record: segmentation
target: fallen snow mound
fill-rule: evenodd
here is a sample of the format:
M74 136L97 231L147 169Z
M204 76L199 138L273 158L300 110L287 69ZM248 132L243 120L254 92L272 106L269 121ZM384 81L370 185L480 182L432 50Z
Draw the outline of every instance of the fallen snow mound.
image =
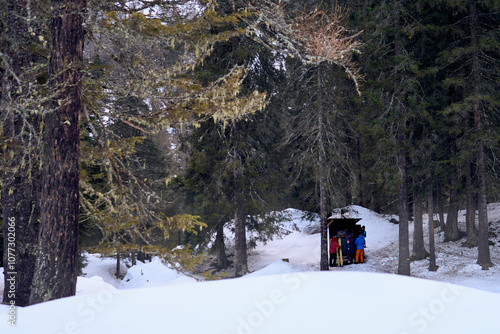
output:
M0 322L0 333L90 333L94 334L123 333L215 333L219 334L246 333L319 333L325 331L352 332L354 328L360 333L461 333L485 330L495 334L500 328L500 319L497 308L500 303L500 294L433 281L395 275L353 272L291 272L286 274L264 276L142 289L120 290L105 288L97 293L73 297L17 309L17 327L9 327L6 320Z

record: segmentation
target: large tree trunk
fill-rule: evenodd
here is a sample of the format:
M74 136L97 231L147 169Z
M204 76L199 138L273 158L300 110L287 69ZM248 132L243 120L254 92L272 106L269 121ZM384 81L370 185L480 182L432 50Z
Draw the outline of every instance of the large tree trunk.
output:
M409 224L408 220L409 212L408 204L407 173L407 162L406 155L402 147L399 151L398 155L400 178L399 208L399 251L398 274L403 275L410 275L410 264L409 229ZM404 141L402 135L398 133L398 143L402 146Z
M427 254L424 244L423 227L423 217L422 219L423 211L423 206L421 201L420 201L417 196L413 206L414 212L414 223L413 246L413 250L412 259L417 261L425 258Z
M465 245L468 247L474 247L478 245L478 231L475 224L475 214L474 195L472 179L472 172L471 163L469 159L467 159L466 164L466 199L466 240Z
M2 194L3 202L3 231L4 251L3 255L5 288L3 294L3 303L8 304L15 303L16 306L26 306L30 305L31 286L35 269L36 253L38 242L39 217L40 213L40 194L41 188L39 171L33 166L28 166L20 168L16 174L8 172L4 175ZM12 295L11 291L16 291Z
M399 249L398 274L403 275L410 275L410 257L409 234L409 224L408 219L409 215L408 200L408 193L407 158L406 153L404 148L405 140L403 129L399 129L397 135L397 139L399 147L398 156L398 164L400 180L399 203ZM395 58L402 56L401 25L400 19L401 13L401 4L398 0L395 5L394 25L395 37L395 41L394 45L395 49ZM403 123L401 127L406 126Z
M75 0L69 1L53 0L51 5L53 12L51 27L51 47L49 67L50 82L53 90L56 94L52 104L52 111L47 114L44 121L44 139L43 184L40 232L38 254L30 303L37 303L74 295L76 291L78 252L79 194L79 138L81 99L81 82L84 38L83 27L83 11L85 7L85 0Z
M328 246L327 224L326 220L327 216L327 197L326 193L327 181L327 170L326 162L327 164L325 141L326 134L325 133L325 122L323 110L322 87L320 70L321 66L319 65L316 70L318 89L318 98L317 102L318 110L318 157L319 179L320 201L320 230L321 238L320 245L321 249L320 260L320 270L324 271L329 270L328 255L329 255Z
M2 78L1 117L3 125L2 134L4 146L4 161L2 175L3 223L3 242L4 284L3 303L19 306L25 306L29 305L30 294L36 259L36 248L38 244L38 232L40 209L40 195L41 189L38 152L37 145L32 139L37 137L40 126L40 118L34 113L27 113L23 115L22 109L28 108L17 105L30 98L32 87L36 87L36 79L31 71L21 68L37 61L36 57L30 49L31 37L26 33L29 28L33 29L26 18L33 14L28 12L25 1L15 0L5 1L7 14L4 18L4 40L6 44L3 57L5 71Z
M326 220L327 216L326 193L326 187L327 179L325 171L326 169L324 165L326 162L326 158L324 149L320 143L319 161L320 167L319 165L320 173L319 181L320 195L320 221L321 245L320 266L320 270L329 270L328 261L328 247L327 224ZM322 119L321 114L319 116L319 121Z
M481 136L483 128L482 114L480 101L478 96L481 94L480 87L480 68L478 51L475 49L478 42L477 30L476 26L477 22L477 10L475 1L471 1L469 5L470 7L470 16L469 16L471 31L471 45L474 50L473 55L473 87L475 99L473 106L474 110L475 128L475 132L477 135L477 155L478 191L478 211L479 229L478 252L478 259L477 263L483 267L483 269L487 269L493 265L490 255L488 233L488 219L487 208L486 185L486 172L484 148L484 144Z

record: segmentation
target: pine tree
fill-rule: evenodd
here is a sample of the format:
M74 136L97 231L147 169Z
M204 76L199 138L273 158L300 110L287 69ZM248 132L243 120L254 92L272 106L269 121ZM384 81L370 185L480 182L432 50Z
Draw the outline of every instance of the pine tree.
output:
M305 11L291 19L280 5L265 1L258 9L257 19L249 25L249 32L254 38L267 47L297 58L303 65L312 66L319 74L319 67L326 64L339 66L348 74L355 84L355 91L359 92L358 79L358 70L352 60L352 54L357 51L359 44L354 40L357 34L349 35L344 27L344 19L345 13L342 7L334 7L331 12L323 11L317 8ZM309 133L310 145L309 149L318 155L314 157L319 163L316 170L316 175L320 190L319 194L321 229L321 250L320 266L321 270L328 270L327 235L326 223L327 213L326 201L327 163L326 152L327 138L323 105L325 103L322 93L321 75L315 75L313 81L317 84L318 92L315 103L318 112L312 114L310 118L315 125L314 129ZM266 26L265 30L262 25Z

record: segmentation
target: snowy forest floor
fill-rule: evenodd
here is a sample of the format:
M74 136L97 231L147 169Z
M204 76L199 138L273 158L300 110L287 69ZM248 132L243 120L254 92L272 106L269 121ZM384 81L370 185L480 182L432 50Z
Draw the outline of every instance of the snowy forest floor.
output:
M436 262L439 267L436 272L429 272L429 259L411 262L411 276L462 285L493 292L500 292L500 203L493 203L488 205L488 216L490 224L490 239L495 245L490 246L491 260L496 265L488 270L482 270L481 266L476 264L478 255L477 247L471 248L463 246L465 237L457 241L449 242L444 242L444 232L436 228L435 240L436 248ZM304 213L293 209L288 209L293 223L300 229L299 233L290 228L291 233L283 238L271 241L266 244L259 244L249 254L249 271L254 272L262 271L272 273L272 269L266 267L283 258L289 258L291 268L298 271L314 271L319 270L320 247L319 224L318 220L310 221L303 219ZM398 266L398 225L389 221L396 216L379 214L359 206L349 206L348 215L354 218L362 218L359 224L366 226L367 236L366 260L365 264L356 264L330 268L330 271L348 271L396 274ZM428 218L426 213L423 217L425 247L428 252ZM465 212L461 211L459 215L459 228L461 232L465 232ZM413 240L413 222L410 220L410 245ZM228 249L231 250L232 239L228 238Z
M491 258L495 266L485 271L477 264L477 247L473 248L463 247L465 238L452 242L444 242L444 233L436 228L436 262L439 268L436 272L429 272L429 259L411 262L411 276L421 278L461 285L492 292L500 293L500 203L488 204L488 216L490 223L490 240L495 244L490 247ZM295 272L319 271L320 247L319 221L305 219L305 213L294 209L285 210L291 219L284 227L290 234L265 243L257 242L257 246L249 251L248 261L250 273L246 276L257 276ZM358 223L366 226L367 236L366 261L362 264L354 264L330 268L330 271L383 273L396 274L398 265L398 225L390 222L394 216L379 214L359 206L349 206L347 216L363 219ZM122 280L115 278L116 259L104 258L97 254L87 254L88 263L84 271L84 277L79 278L78 291L85 290L85 281L89 279L100 280L119 289L140 288L196 281L167 268L156 258L153 262L130 267L122 263L122 274L126 277ZM224 271L216 271L212 268L216 260L211 256L197 271L210 271L216 274L226 274L229 279L232 275L232 266ZM233 237L228 227L225 232L228 257L232 261ZM428 217L424 214L424 242L428 251ZM459 213L459 229L465 232L465 219L464 212ZM410 222L410 245L413 237L413 222ZM3 289L3 278L0 282L0 293ZM289 259L288 263L282 262L284 258Z
M102 257L97 254L88 254L84 277L78 277L77 296L11 310L5 305L0 305L0 313L8 315L0 323L0 333L90 333L94 334L121 333L205 333L212 334L246 333L316 333L331 330L335 314L344 314L348 320L362 304L363 314L361 320L335 322L335 331L351 331L354 325L361 332L386 334L435 333L462 333L483 330L496 333L500 330L500 319L497 314L500 301L500 204L489 204L491 240L495 244L490 247L492 261L497 265L485 271L477 264L477 248L462 248L463 240L443 243L443 232L436 233L437 272L428 272L428 259L411 263L411 277L395 275L398 263L398 225L391 223L392 216L384 216L358 206L349 207L350 216L363 219L359 222L367 227L367 263L334 267L327 271L319 271L320 248L319 221L303 219L304 213L293 209L285 210L290 216L290 222L283 227L291 232L281 238L258 244L249 253L248 258L250 273L241 278L202 282L178 273L162 264L158 258L130 267L122 264L123 281L114 277L116 259ZM233 239L229 228L226 232L228 253L231 256ZM13 315L16 322L14 327L6 320ZM205 263L205 269L210 269L214 258ZM424 216L424 232L428 221ZM410 224L411 238L414 224ZM462 221L459 228L466 230ZM0 280L0 292L4 288Z

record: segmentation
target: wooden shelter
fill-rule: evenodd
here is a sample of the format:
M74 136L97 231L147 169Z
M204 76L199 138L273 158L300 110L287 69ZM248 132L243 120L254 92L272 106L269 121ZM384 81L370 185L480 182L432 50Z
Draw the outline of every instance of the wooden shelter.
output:
M342 217L340 218L328 217L327 220L327 225L329 234L328 241L333 237L337 238L339 243L342 247L342 263L338 263L337 265L341 265L353 262L353 253L352 251L354 246L353 243L355 239L362 231L361 225L357 224L362 218L346 218ZM326 246L329 247L329 242Z

